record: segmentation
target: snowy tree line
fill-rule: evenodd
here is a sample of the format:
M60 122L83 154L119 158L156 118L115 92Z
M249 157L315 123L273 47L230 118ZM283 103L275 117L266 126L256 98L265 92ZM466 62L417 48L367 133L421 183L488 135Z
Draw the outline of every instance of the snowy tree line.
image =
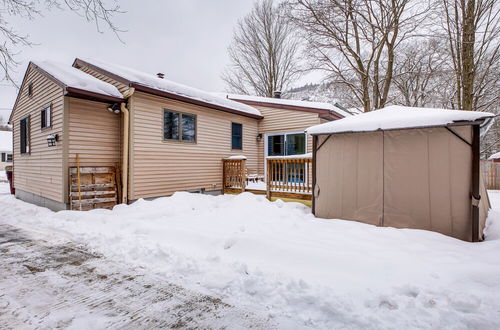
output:
M292 86L300 74L313 70L324 72L326 77L320 84L323 91L327 88L341 104L366 111L381 108L388 104L500 112L500 0L288 0L278 3L268 0L259 0L255 5L253 11L240 21L234 32L234 39L229 48L231 63L223 76L230 91L271 97L274 90L284 91ZM489 137L490 144L495 144L497 130L493 129L495 137Z

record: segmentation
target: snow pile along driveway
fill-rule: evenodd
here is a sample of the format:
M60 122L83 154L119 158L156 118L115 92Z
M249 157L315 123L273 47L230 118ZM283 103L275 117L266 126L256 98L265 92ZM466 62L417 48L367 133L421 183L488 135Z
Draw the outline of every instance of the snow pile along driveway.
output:
M171 282L218 296L234 304L271 315L282 328L406 328L413 327L436 328L471 328L492 329L500 327L500 209L490 212L487 242L472 244L431 232L378 227L349 221L316 219L305 206L296 203L270 202L263 197L246 193L236 196L214 196L178 193L171 197L148 201L141 200L129 206L119 205L113 211L99 210L84 212L63 211L57 213L21 202L10 196L1 195L0 200L5 218L19 226L47 229L58 235L70 235L74 240L87 244L98 252L121 262L141 266ZM494 192L490 197L500 208L500 193Z

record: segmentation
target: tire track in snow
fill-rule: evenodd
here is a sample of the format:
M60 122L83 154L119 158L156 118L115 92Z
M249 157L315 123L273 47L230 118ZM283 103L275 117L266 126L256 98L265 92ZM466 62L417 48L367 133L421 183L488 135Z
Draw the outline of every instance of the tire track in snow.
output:
M60 328L72 327L125 329L168 328L192 329L197 328L211 329L240 328L273 328L269 320L228 304L217 298L187 290L182 287L165 281L162 277L144 273L139 269L131 269L126 266L112 262L71 242L55 242L33 238L31 233L0 222L0 306L0 329L21 329Z

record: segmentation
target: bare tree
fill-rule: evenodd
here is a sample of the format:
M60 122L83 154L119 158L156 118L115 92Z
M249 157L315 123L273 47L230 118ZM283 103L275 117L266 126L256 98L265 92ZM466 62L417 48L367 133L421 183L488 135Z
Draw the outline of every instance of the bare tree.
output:
M307 48L310 59L311 68L325 70L330 74L330 79L335 82L345 84L357 98L365 112L382 107L387 103L393 78L394 62L396 51L401 42L408 38L425 18L423 14L429 9L420 2L412 2L407 0L288 0L290 18L302 30L307 41Z
M11 75L11 73L19 63L15 59L20 47L25 46L31 46L35 43L26 35L13 28L8 19L15 16L31 20L42 15L45 10L57 9L61 10L67 8L73 12L83 17L89 22L95 23L98 31L102 32L101 25L104 24L118 36L119 29L113 22L113 17L117 14L122 13L117 0L3 0L0 8L0 67L3 72L2 80L7 80L16 85Z
M445 35L448 41L448 47L452 60L455 76L455 106L460 109L469 110L479 110L490 107L493 100L489 99L485 104L485 93L494 86L498 86L498 63L500 59L500 2L496 0L441 0L441 6Z
M450 59L446 50L446 45L438 38L429 38L426 37L414 39L401 46L395 59L394 74L394 85L395 89L392 92L393 102L408 106L421 107L447 107L452 99L450 96L450 80L453 76L453 71L450 63Z
M275 6L272 0L263 0L256 3L252 11L239 22L234 32L233 40L228 50L231 64L222 75L222 79L226 82L229 91L245 94L255 93L257 95L271 97L275 91L284 91L294 79L300 75L297 57L299 46L297 38L295 38L293 28L284 15L282 6Z

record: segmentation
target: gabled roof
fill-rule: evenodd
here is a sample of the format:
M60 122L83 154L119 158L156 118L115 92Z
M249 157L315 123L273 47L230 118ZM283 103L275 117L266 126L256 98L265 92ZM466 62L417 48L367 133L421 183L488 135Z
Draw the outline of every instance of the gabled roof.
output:
M385 108L364 113L354 116L310 127L305 131L310 134L330 134L360 132L367 132L384 130L447 126L462 124L481 124L486 119L495 117L493 113L482 112L453 110L429 108L422 108L398 106L389 106Z
M260 111L251 106L230 100L198 89L174 82L170 80L160 78L155 75L136 70L131 68L105 62L100 60L90 59L81 60L77 58L72 66L79 67L88 67L96 71L131 87L134 87L136 90L185 102L237 114L260 119L262 118Z
M12 143L13 143L12 139L13 139L12 135L12 131L6 131L0 130L0 152L12 152L13 148Z
M30 69L38 70L47 77L63 88L64 95L94 100L109 102L123 102L123 95L112 85L89 75L77 69L65 64L52 61L31 61L28 66L23 80L23 84ZM20 96L22 92L22 87L17 96L13 109L15 110ZM10 123L14 111L12 111L9 121Z
M219 95L231 100L238 101L249 105L260 106L266 106L291 110L316 112L324 116L332 115L334 119L338 119L351 116L351 114L330 103L295 100L290 99L274 98L257 96L221 93L214 93L214 95Z

